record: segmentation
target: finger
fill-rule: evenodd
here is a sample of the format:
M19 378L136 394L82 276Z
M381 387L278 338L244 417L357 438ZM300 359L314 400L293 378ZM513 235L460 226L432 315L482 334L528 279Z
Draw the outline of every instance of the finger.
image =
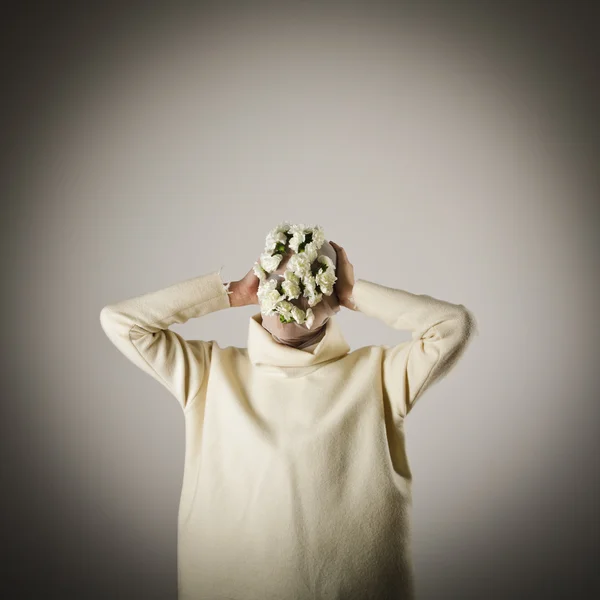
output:
M344 248L336 244L334 247L336 251L343 259L347 259L347 256L345 251Z

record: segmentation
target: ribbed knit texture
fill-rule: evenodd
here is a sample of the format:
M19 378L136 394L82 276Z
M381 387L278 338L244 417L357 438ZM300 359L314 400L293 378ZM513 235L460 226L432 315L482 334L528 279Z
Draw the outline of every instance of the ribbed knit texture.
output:
M411 547L411 473L405 447L403 422L424 391L450 371L464 351L475 327L473 315L463 306L358 279L352 292L357 309L397 330L410 330L411 339L392 346L370 345L351 351L334 316L328 321L326 335L310 352L278 344L262 326L260 311L249 317L247 348L219 346L215 340L186 340L168 327L230 307L229 296L219 271L214 271L138 297L108 305L100 313L101 326L110 340L128 359L164 386L180 405L185 421L185 463L178 522L178 587L180 600L354 600L413 599L415 595Z

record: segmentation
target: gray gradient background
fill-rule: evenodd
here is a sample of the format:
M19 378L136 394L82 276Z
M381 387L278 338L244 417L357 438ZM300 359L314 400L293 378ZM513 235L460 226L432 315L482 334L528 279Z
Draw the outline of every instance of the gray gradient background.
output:
M3 314L2 407L2 598L176 598L176 525L184 455L184 419L175 399L116 351L101 331L99 315L102 306L223 267L225 279L241 279L262 249L266 231L282 220L322 224L328 237L346 248L357 277L467 305L477 317L480 331L456 370L426 393L406 422L409 457L414 475L414 553L419 597L423 600L454 598L591 598L598 590L598 208L597 51L592 40L598 29L589 3L438 2L284 2L280 1L82 6L22 4L3 14L2 57ZM217 340L221 346L245 346L249 318L256 306L214 313L173 329L189 337ZM409 338L364 315L344 310L336 316L353 350L367 344L394 344Z

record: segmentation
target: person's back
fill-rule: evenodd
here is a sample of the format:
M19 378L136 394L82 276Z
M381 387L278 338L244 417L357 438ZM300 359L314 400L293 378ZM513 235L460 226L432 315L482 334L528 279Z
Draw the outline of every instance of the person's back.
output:
M185 340L168 326L234 306L258 303L253 295L223 282L219 272L212 272L136 298L106 306L101 313L101 324L108 337L128 358L166 387L180 403L185 420L186 442L184 476L178 522L178 586L180 599L281 600L414 598L414 584L410 545L411 475L404 442L404 420L424 391L451 369L466 346L475 321L466 307L359 279L351 287L352 306L345 290L342 305L378 318L391 327L412 331L412 339L393 346L367 346L351 351L334 317L328 319L321 340L302 349L279 343L263 325L261 312L249 317L247 347L220 347L216 341ZM338 259L346 253L336 245Z

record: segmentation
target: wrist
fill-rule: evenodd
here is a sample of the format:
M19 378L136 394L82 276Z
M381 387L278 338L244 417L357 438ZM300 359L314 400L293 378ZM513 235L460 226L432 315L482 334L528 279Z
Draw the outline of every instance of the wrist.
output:
M351 290L350 292L343 295L344 296L339 296L339 304L351 310L355 311L359 310L356 304Z
M358 311L359 310L354 300L353 296L348 296L344 301L343 306L344 306L349 309L354 311Z
M240 307L249 304L248 299L240 285L240 281L230 281L229 284L229 298L231 307Z

